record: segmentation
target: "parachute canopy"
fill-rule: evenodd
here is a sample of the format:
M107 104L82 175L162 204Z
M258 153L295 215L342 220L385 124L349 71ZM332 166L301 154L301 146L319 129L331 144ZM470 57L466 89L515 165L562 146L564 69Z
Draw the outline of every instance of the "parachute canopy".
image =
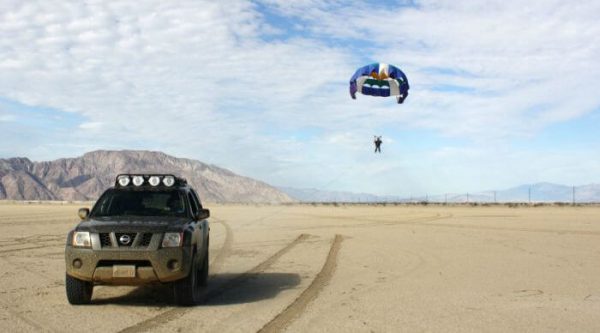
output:
M377 96L383 97L396 96L398 104L402 104L408 95L409 85L406 75L398 68L392 65L381 63L374 63L369 65L359 68L350 79L350 84L349 88L351 97L356 100L356 92L360 92L364 95Z

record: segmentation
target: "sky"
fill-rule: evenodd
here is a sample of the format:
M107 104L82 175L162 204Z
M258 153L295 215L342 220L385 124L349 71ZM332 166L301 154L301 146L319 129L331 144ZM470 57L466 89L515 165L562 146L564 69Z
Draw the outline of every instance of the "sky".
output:
M38 161L80 156L91 150L151 150L210 163L277 186L360 192L384 195L416 195L501 189L525 183L546 182L575 185L600 182L600 1L592 0L571 2L547 0L526 2L513 0L352 1L274 0L240 1L0 1L0 158L25 157ZM357 68L375 62L394 64L405 72L411 86L407 100L399 106L394 99L360 95L353 101L348 94L348 81ZM382 154L374 154L373 135L382 135Z

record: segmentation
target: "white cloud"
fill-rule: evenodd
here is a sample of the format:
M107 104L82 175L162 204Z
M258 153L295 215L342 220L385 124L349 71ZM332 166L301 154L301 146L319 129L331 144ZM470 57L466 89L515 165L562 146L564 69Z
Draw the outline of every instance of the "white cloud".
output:
M14 115L6 114L0 114L0 122L12 122L16 120L16 117Z
M79 125L79 128L85 130L98 130L102 128L104 124L103 122L86 122Z
M470 1L420 1L416 7L373 5L360 2L284 1L260 1L289 21L289 30L304 29L287 37L285 28L270 25L264 12L254 3L242 0L221 2L199 1L89 2L67 1L59 3L8 1L0 3L0 97L30 105L66 111L84 118L74 132L63 135L64 141L91 142L63 154L81 153L88 148L113 147L155 149L220 165L278 184L324 184L339 176L340 168L349 174L348 184L393 193L403 182L424 187L412 179L423 179L423 185L432 183L421 165L385 153L376 164L364 161L372 156L371 137L388 128L426 129L445 136L466 139L476 147L457 147L458 154L504 145L509 140L533 135L547 126L592 112L600 105L599 87L600 58L598 4L592 1L573 4L555 1L512 2L496 1L478 5ZM366 57L398 64L408 73L412 91L405 105L399 106L388 100L360 96L354 101L347 95L347 79ZM442 149L415 159L441 165L444 157L465 174L484 164L465 165ZM374 182L361 174L382 174L396 169L393 182ZM292 134L310 126L321 130L313 139L296 139ZM384 138L384 149L400 146L391 138ZM459 92L443 88L460 87Z
M534 132L552 123L574 118L597 109L600 105L600 96L594 92L600 84L600 64L597 60L600 56L600 26L594 13L600 12L600 4L594 1L578 2L577 6L560 1L533 1L526 4L516 1L487 1L479 5L470 1L419 1L416 7L398 5L392 8L363 3L330 3L265 1L278 6L280 13L296 17L307 22L314 34L344 40L361 40L371 48L363 51L373 59L398 64L408 73L412 88L406 107L417 111L412 118L396 120L407 121L416 126L434 129L453 136L465 137L477 140L481 137L496 138ZM466 93L452 93L436 90L439 85L453 85L469 89ZM430 68L451 69L454 75L435 71ZM535 107L538 111L534 118L530 112Z
M245 120L255 120L256 114L243 114L277 107L296 102L318 90L320 86L334 80L339 73L335 65L344 59L344 52L320 44L299 39L285 43L265 43L257 38L261 26L252 5L240 1L219 5L211 2L147 3L143 6L120 3L100 3L90 6L77 2L65 3L65 8L23 4L12 12L6 12L0 23L0 33L5 44L1 46L3 79L0 83L0 93L5 97L33 105L41 105L84 115L93 123L109 119L121 119L113 129L137 134L141 137L158 134L169 140L194 127L201 127L203 131L243 132L245 128L259 125ZM236 107L223 111L222 104L232 104ZM248 117L240 124L240 118Z

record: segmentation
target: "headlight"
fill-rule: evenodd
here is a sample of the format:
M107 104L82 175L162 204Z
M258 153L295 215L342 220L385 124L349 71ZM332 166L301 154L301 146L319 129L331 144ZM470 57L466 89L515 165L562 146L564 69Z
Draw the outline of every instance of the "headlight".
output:
M91 240L89 232L74 232L73 236L72 245L76 247L91 247Z
M118 177L118 181L119 185L124 187L128 185L129 185L130 181L130 177L125 175L122 175Z
M162 243L162 247L177 247L181 246L183 238L183 234L181 233L165 233Z
M160 178L157 176L151 176L148 181L151 186L156 186L160 184Z
M141 186L143 184L144 180L145 179L141 176L133 176L133 177L132 181L135 186Z
M173 186L175 182L175 180L173 176L165 176L163 179L163 184L168 187Z

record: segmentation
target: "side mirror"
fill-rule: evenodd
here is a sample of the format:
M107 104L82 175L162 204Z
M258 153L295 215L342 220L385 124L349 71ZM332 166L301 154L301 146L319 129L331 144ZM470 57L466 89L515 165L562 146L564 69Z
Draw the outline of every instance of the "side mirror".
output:
M87 219L90 213L90 212L89 208L80 208L78 211L78 216L79 216L81 220L83 220Z
M200 209L196 217L198 221L199 220L200 220L208 218L210 216L210 212L209 209Z

